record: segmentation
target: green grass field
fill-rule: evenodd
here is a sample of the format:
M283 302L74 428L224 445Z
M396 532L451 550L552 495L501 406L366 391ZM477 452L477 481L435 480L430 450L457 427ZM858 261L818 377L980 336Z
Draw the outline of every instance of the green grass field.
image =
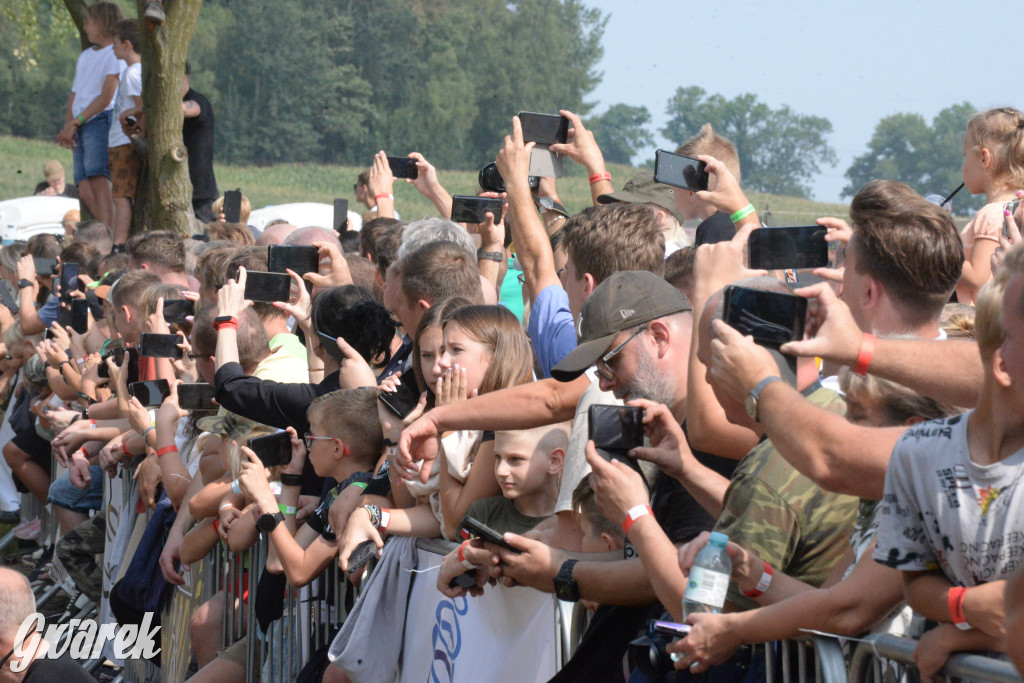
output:
M350 166L307 164L285 164L265 167L216 164L216 173L219 190L240 188L255 208L284 203L307 201L330 203L339 196L354 200L351 189L361 169ZM30 195L36 184L42 180L42 168L48 159L60 159L70 177L72 173L71 153L51 143L0 135L0 200ZM799 198L751 193L750 199L770 225L804 225L820 215L847 217L848 205L821 203ZM583 168L568 161L565 177L558 180L558 194L571 212L579 211L590 203L589 185ZM411 186L398 182L396 186L396 207L403 218L416 218L435 214L433 206ZM477 188L477 171L446 171L439 171L440 181L451 194L473 194ZM638 169L614 164L609 167L616 187L620 187Z

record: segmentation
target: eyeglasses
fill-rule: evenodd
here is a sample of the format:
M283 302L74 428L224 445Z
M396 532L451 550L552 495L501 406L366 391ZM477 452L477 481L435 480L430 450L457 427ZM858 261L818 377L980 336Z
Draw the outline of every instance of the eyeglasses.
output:
M525 274L520 272L517 276L517 280L521 286L525 286Z
M615 378L615 373L610 370L607 365L613 358L621 352L630 341L648 329L645 324L632 333L626 340L598 359L597 364L597 371L600 376L607 381L613 381Z
M307 451L312 449L314 440L329 440L333 441L337 437L330 437L316 436L312 435L308 432L306 432L303 437L303 442ZM347 456L351 454L346 444L342 443L343 447L343 453Z

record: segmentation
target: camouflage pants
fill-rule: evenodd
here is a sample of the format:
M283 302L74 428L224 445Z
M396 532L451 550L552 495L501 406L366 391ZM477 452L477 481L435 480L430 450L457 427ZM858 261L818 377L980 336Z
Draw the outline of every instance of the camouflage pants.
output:
M98 560L104 552L105 530L105 514L100 512L65 535L56 545L56 553L58 557L77 587L90 599L97 603L100 599L102 584L102 567Z

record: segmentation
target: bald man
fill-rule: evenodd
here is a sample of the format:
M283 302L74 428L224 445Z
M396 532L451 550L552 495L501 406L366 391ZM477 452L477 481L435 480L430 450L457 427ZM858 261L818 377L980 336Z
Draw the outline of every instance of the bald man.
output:
M289 235L298 229L297 226L284 222L280 223L276 223L264 229L264 230L256 241L256 246L261 246L278 245L282 244Z

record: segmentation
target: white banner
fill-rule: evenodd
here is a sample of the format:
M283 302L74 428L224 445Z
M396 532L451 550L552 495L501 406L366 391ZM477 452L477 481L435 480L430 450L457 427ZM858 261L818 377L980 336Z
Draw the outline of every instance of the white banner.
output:
M400 677L401 683L440 683L489 680L527 682L548 680L557 672L556 643L560 633L556 620L557 602L553 595L524 587L487 586L482 598L463 597L451 600L436 589L436 572L429 571L415 576L408 604ZM441 558L433 553L418 549L419 571L438 565Z

